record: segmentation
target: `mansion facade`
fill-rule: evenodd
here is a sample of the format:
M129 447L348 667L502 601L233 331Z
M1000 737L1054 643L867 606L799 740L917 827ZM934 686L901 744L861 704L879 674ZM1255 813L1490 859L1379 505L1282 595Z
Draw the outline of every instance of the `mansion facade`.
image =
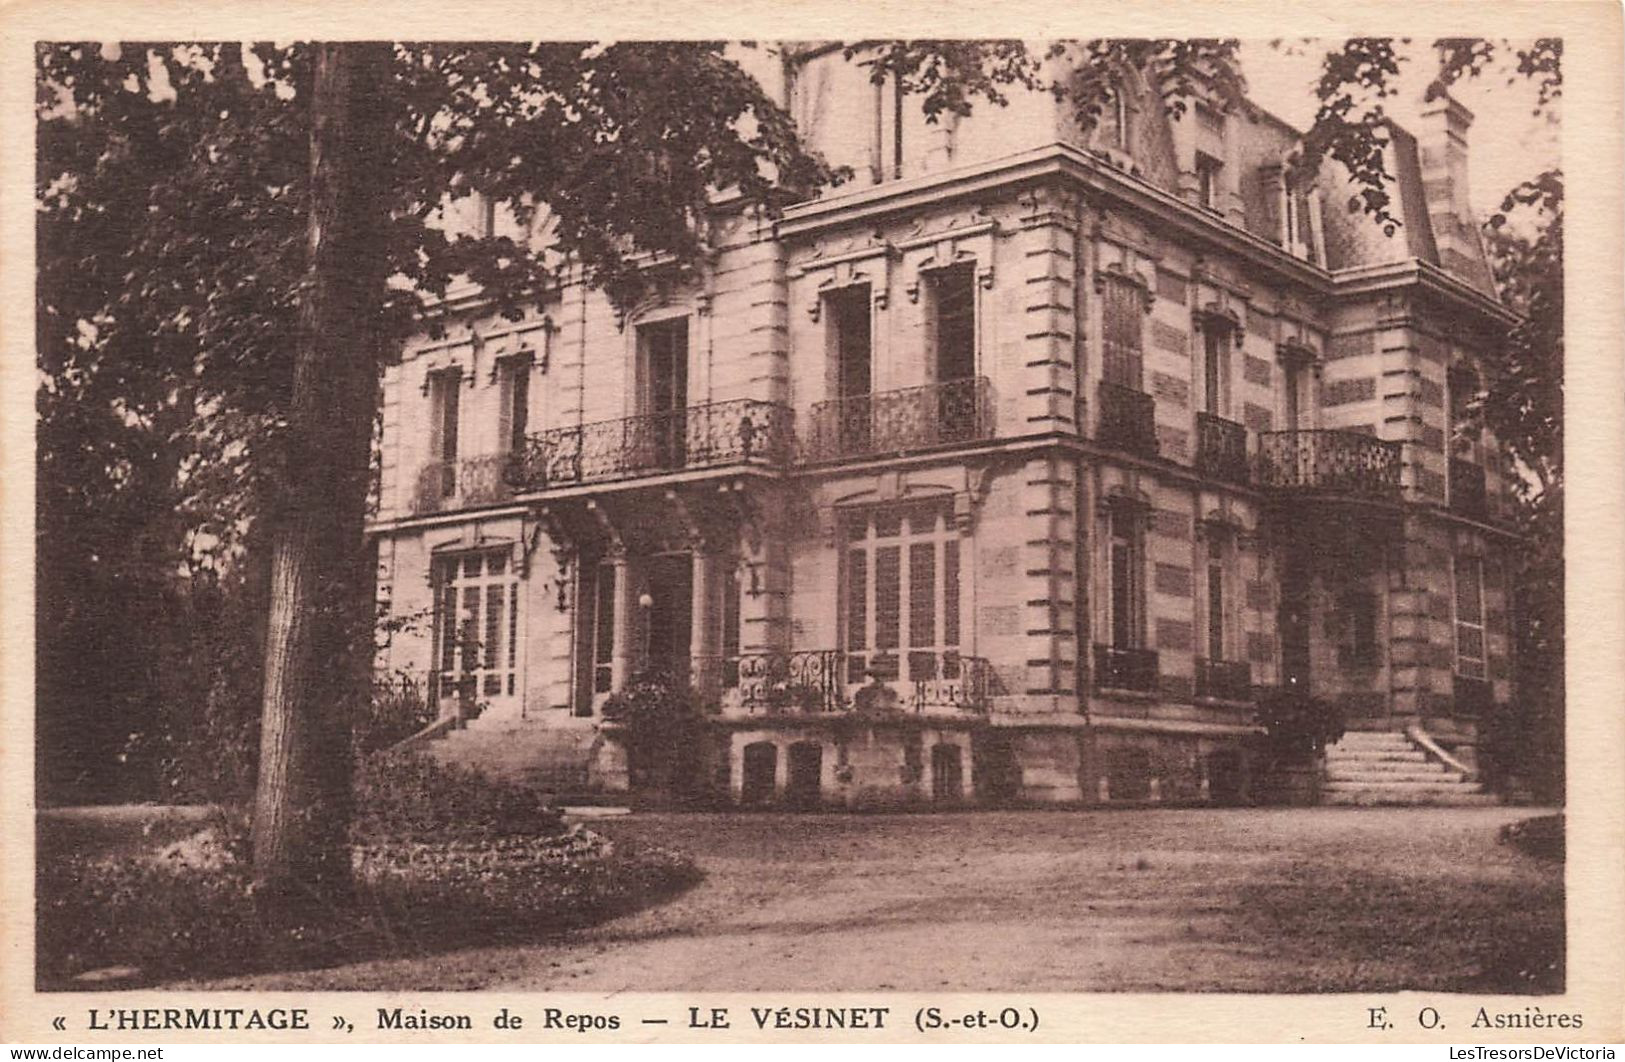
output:
M650 671L698 691L709 713L704 785L741 803L1242 801L1258 769L1257 693L1286 684L1338 705L1353 731L1421 731L1471 764L1478 716L1511 697L1509 461L1472 414L1485 356L1508 330L1467 203L1467 111L1446 97L1428 106L1414 134L1395 127L1387 151L1397 228L1384 233L1328 164L1311 183L1288 167L1300 134L1261 110L1197 100L1175 120L1146 85L1128 84L1092 129L1044 93L929 125L897 90L833 49L804 48L771 77L811 145L855 177L771 221L719 205L707 260L640 306L620 309L578 282L517 322L500 318L471 291L447 299L447 336L416 338L385 376L376 541L381 599L408 623L379 654L379 670L418 677L457 738L482 732L489 755L557 764L578 787L625 787L625 759L604 701Z

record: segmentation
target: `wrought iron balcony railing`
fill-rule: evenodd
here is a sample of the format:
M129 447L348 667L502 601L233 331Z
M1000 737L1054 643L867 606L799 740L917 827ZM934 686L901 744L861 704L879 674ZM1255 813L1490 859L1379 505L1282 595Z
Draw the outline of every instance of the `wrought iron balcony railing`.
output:
M990 707L991 668L986 660L949 651L904 650L902 658L848 653L837 649L744 654L721 661L720 689L723 708L753 714L819 714L855 711L962 712L985 713Z
M1096 643L1094 647L1094 684L1096 689L1154 693L1159 689L1159 667L1157 650L1145 648L1126 648Z
M528 436L526 448L513 468L512 485L518 491L531 492L559 486L613 481L685 470L734 465L783 467L790 458L793 439L791 410L780 404L750 399L740 399L550 430Z
M411 501L411 510L414 515L423 515L503 502L513 495L508 475L518 455L502 453L451 461L430 462L421 469Z
M1246 430L1243 425L1206 412L1197 412L1198 439L1196 465L1201 474L1244 485L1249 479Z
M994 432L989 380L980 376L884 392L846 397L814 404L803 442L803 459L813 462L904 453L942 446L963 444L990 438Z
M1452 457L1449 462L1449 506L1451 511L1468 518L1481 521L1487 520L1488 513L1485 469L1481 465L1459 458Z
M1099 417L1095 438L1102 444L1142 456L1155 457L1158 452L1158 442L1155 429L1155 398L1149 394L1102 380L1099 385Z
M1195 696L1230 701L1250 701L1253 697L1249 663L1197 658L1195 662Z
M1257 469L1258 483L1266 489L1281 492L1318 492L1378 500L1398 500L1400 491L1401 444L1382 440L1361 433L1336 430L1298 430L1260 433Z

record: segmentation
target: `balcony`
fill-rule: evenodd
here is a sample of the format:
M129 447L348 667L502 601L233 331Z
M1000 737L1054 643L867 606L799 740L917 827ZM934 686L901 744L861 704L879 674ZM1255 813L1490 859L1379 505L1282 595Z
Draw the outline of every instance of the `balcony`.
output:
M511 482L517 492L534 492L558 487L617 481L689 470L739 465L781 469L789 460L793 440L791 411L783 405L750 399L741 399L550 430L528 436L526 449L513 466Z
M986 660L949 651L922 650L904 651L902 656L853 653L837 650L749 653L722 661L720 682L722 706L727 714L771 714L894 713L933 714L986 713L990 707L991 669Z
M1155 430L1155 398L1149 394L1102 380L1099 385L1099 416L1095 439L1103 445L1147 457L1155 457L1158 453L1158 444Z
M1216 660L1197 658L1195 662L1195 697L1238 702L1253 700L1249 663L1244 662Z
M1213 478L1245 485L1249 479L1247 452L1246 430L1241 424L1204 412L1197 412L1198 431L1196 465L1199 472Z
M1449 506L1451 511L1461 516L1482 522L1488 520L1488 514L1485 470L1482 466L1460 458L1452 457L1449 462Z
M500 503L513 496L508 474L516 455L501 453L453 461L430 462L420 472L410 506L413 515L424 515Z
M1159 673L1157 650L1141 648L1126 648L1096 643L1094 647L1094 683L1097 690L1125 691L1143 693L1157 693L1159 688Z
M1400 492L1401 444L1383 440L1362 433L1334 430L1260 432L1257 471L1259 485L1269 491L1292 494L1314 493L1384 501L1398 501Z
M984 440L993 436L993 420L989 382L980 376L878 393L845 397L813 405L801 456L810 462L894 455Z

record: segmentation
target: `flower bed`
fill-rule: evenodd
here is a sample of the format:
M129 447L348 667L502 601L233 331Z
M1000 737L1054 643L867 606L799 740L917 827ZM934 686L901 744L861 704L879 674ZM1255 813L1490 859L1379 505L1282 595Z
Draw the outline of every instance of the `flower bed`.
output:
M359 777L352 857L355 889L350 903L315 908L301 924L272 926L256 908L243 826L226 821L162 848L107 856L64 855L40 861L37 871L37 971L41 989L68 987L79 973L109 966L136 966L145 980L339 963L388 955L413 954L443 946L530 941L658 901L698 881L699 873L687 857L652 845L621 843L580 826L566 828L555 810L542 808L533 794L412 757L368 764Z

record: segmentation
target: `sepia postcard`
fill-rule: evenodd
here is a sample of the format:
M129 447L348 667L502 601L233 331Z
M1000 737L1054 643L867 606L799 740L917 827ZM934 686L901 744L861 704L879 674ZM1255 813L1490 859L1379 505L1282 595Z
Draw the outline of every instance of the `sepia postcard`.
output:
M11 1044L1261 1042L1588 1045L1625 1039L1625 594L1621 8L1607 3L620 5L608 11L552 3L436 5L3 5L3 534L0 1036Z

